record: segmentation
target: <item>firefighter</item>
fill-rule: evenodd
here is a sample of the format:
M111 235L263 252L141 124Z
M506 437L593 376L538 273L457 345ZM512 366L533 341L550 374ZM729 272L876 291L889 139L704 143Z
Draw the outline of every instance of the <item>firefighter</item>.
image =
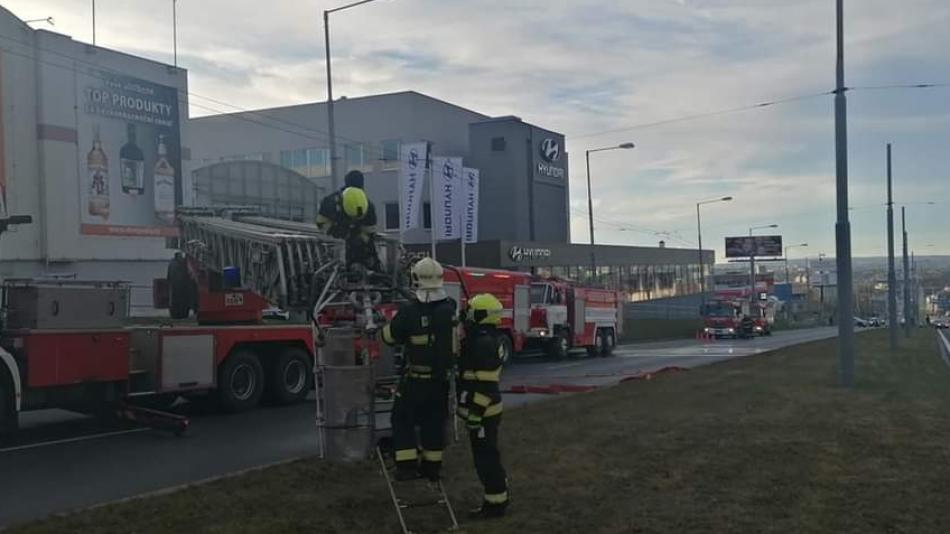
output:
M458 368L459 376L459 387L458 416L464 420L468 430L476 472L484 488L484 497L481 506L469 514L473 518L491 518L503 516L509 502L507 478L501 459L498 443L502 404L499 382L503 363L499 353L502 349L499 339L503 334L496 328L501 320L503 306L494 295L483 293L475 296L470 300L464 322L465 332Z
M448 415L449 377L457 350L456 322L456 303L443 291L443 268L437 261L424 257L413 266L411 272L415 287L415 299L401 307L395 316L383 329L382 336L385 343L404 346L404 364L392 412L393 443L397 469L396 480L407 480L421 476L434 482L439 480L445 439L445 428ZM417 444L415 427L419 427L419 439Z
M358 169L346 173L344 188L324 198L320 203L317 219L317 226L328 235L346 241L346 265L361 264L369 270L379 272L382 268L375 245L377 218L375 206L368 198L364 190L364 175Z

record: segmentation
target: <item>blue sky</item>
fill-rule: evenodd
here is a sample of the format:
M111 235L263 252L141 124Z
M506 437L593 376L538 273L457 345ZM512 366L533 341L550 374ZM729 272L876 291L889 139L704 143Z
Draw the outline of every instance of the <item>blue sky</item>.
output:
M630 127L684 116L831 90L834 78L834 0L546 0L383 0L333 16L334 81L337 94L350 96L413 89L492 115L512 114L566 134L571 160L572 233L575 241L587 241L583 151L632 140L636 150L598 153L592 159L597 240L605 243L695 246L695 201L711 197L734 195L733 203L704 207L704 244L722 250L723 236L745 234L749 226L776 223L789 243L809 242L808 254L834 253L834 153L832 96L824 96L777 106L645 128ZM281 0L265 5L255 0L179 0L179 62L189 69L191 92L250 109L325 99L321 10L340 4L321 0ZM911 246L919 254L950 254L945 213L950 207L950 88L911 90L855 90L848 93L853 244L857 255L884 254L884 146L893 142L897 201L907 203ZM944 0L847 0L846 5L847 84L853 87L923 82L950 83L950 4ZM165 61L171 58L171 3L98 0L98 44ZM56 31L90 40L89 2L77 0L6 0L2 4L22 18L56 17ZM192 102L228 110L193 97Z

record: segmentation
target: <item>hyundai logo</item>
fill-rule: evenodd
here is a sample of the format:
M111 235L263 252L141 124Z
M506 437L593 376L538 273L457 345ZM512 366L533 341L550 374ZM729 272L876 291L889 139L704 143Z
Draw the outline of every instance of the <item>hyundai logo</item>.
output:
M509 257L513 262L520 263L526 259L532 260L530 259L549 258L551 255L551 250L544 248L537 248L523 247L515 245L510 248L508 252Z
M560 147L558 142L552 138L545 138L540 145L540 154L543 159L549 162L554 162L560 160Z
M417 169L419 162L419 155L418 150L413 148L414 149L410 149L409 154L408 165L410 169Z
M455 178L456 172L454 165L450 161L446 161L443 166L442 172L444 177L451 179Z

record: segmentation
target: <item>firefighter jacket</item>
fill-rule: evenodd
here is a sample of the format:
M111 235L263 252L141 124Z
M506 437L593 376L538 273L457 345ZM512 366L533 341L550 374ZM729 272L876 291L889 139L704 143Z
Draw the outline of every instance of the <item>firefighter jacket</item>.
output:
M499 337L505 334L498 331L494 326L469 324L467 328L459 360L459 392L458 415L470 423L479 424L482 419L499 415L502 411L502 400L499 383L503 363L499 355L500 342Z
M396 315L383 329L382 335L384 343L404 346L404 377L412 379L426 379L447 380L449 371L453 368L458 345L456 327L456 303L451 297L427 303L415 301L402 305Z
M319 207L317 219L317 227L332 237L339 239L348 240L359 237L364 241L369 241L376 230L377 220L376 210L372 202L369 202L367 212L361 219L353 219L347 216L342 207L342 192L338 191L323 198Z

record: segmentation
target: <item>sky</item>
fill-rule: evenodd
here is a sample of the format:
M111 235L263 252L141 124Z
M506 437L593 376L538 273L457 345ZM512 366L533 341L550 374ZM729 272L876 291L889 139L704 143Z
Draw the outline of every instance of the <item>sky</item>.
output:
M492 116L511 115L565 134L570 157L572 241L588 242L584 151L633 141L637 148L591 154L591 170L597 243L696 247L696 201L732 195L733 201L702 206L703 244L722 257L724 236L747 234L750 227L777 224L786 244L809 243L790 256L835 255L835 177L834 112L835 8L834 0L381 0L331 15L334 93L351 97L412 89ZM886 255L885 145L892 142L896 203L906 205L910 248L920 255L950 254L946 213L950 206L950 86L924 89L875 89L871 87L921 83L950 83L950 3L945 0L849 0L844 8L847 99L852 243L855 256ZM188 70L193 116L244 109L320 101L326 98L322 11L347 2L318 0L178 0L178 62ZM170 63L172 59L172 0L97 0L97 41L99 45ZM91 42L91 0L4 0L1 5L23 19L54 17L55 26L32 24ZM784 103L742 111L713 114L776 100Z

